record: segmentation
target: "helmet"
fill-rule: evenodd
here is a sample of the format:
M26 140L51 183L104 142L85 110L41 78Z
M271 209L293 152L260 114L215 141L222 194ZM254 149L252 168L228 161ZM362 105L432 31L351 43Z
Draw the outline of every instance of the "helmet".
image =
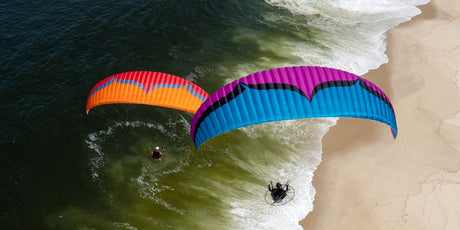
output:
M160 148L158 146L154 149L159 150Z
M277 184L276 182L276 187L279 188L282 186L279 182Z

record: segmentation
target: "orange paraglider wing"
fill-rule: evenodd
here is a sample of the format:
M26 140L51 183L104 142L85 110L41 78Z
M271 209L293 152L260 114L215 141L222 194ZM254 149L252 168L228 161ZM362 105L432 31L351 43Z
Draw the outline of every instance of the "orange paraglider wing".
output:
M167 107L186 111L194 114L200 106L209 96L204 90L191 82L179 77L172 75L163 73L146 71L135 71L133 72L120 73L104 79L95 85L90 92L87 101L86 112L88 113L90 109L98 105L118 103L127 103L153 105Z

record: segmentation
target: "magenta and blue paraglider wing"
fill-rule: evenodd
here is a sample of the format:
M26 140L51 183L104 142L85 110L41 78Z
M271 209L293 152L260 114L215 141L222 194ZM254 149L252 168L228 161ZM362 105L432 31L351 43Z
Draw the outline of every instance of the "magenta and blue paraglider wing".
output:
M320 117L354 117L374 120L390 125L394 138L397 134L397 128L394 110L387 96L379 88L369 81L356 75L341 70L323 67L297 66L267 70L249 75L224 86L211 95L198 109L192 121L191 128L191 136L197 148L206 141L217 135L237 128L260 123L292 119Z

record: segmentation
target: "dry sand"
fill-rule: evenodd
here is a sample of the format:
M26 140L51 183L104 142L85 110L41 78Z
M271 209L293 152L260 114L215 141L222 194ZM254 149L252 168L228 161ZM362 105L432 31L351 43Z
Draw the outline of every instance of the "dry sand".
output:
M317 191L314 203L314 210L300 223L306 229L367 229L443 229L460 230L460 224L460 45L460 0L433 0L428 4L420 7L422 14L415 17L410 21L390 30L388 34L388 47L387 52L390 62L363 76L372 81L386 92L394 106L399 130L397 139L393 140L389 127L377 122L359 119L340 119L337 125L331 128L323 140L323 159L314 176L313 183Z

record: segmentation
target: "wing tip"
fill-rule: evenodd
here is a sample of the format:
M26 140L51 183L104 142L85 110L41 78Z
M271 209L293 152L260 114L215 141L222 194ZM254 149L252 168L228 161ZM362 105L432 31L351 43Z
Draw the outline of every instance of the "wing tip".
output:
M397 135L397 130L394 130L396 129L392 127L391 129L394 139L396 139Z

